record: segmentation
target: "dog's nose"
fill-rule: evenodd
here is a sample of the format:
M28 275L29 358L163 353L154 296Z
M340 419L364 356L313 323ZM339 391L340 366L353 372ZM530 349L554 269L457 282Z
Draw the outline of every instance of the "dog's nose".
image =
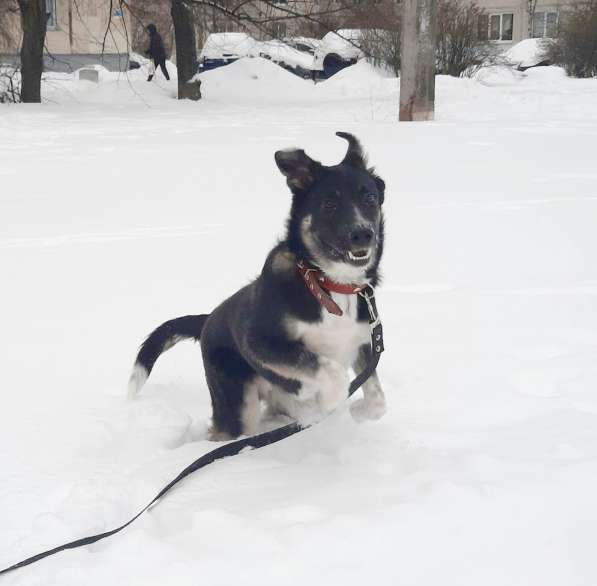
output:
M349 236L350 242L353 247L369 247L373 239L374 233L370 228L359 228L350 232Z

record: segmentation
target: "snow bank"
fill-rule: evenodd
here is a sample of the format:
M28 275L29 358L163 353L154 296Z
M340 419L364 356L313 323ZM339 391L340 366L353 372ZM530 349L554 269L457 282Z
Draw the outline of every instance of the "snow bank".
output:
M492 87L505 87L517 85L520 82L525 79L525 75L521 72L509 66L501 65L497 65L481 68L473 77L474 80L485 86Z
M374 95L383 96L393 93L398 89L398 82L396 78L388 78L387 72L379 70L364 60L360 60L356 64L346 67L325 81L317 84L317 90L319 94L331 97L362 97Z
M311 103L323 99L360 99L375 96L383 99L390 95L396 94L398 87L396 78L387 78L364 60L342 70L328 80L315 84L311 81L302 79L264 58L243 58L229 65L199 74L202 84L202 91L207 99L232 102L260 102L265 103L291 101L303 101Z
M222 100L238 102L250 102L259 101L265 103L291 99L294 100L308 97L309 91L313 86L312 82L306 81L287 71L269 60L259 57L253 58L242 58L226 66L200 73L198 76L202 83L202 92L208 100Z
M158 67L152 82L147 82L149 61L144 59L140 68L123 72L112 72L100 66L95 67L99 70L99 84L79 79L78 70L72 73L47 72L42 75L42 98L50 103L69 104L80 102L82 103L111 104L113 108L123 104L133 104L146 105L161 103L166 103L176 97L177 89L177 69L175 64L170 61L165 62L171 78L168 82Z
M563 86L568 86L568 82L572 81L567 75L564 68L556 66L548 66L550 67L531 68L525 72L529 83L534 83L545 89L549 88L550 86L561 90ZM588 81L595 83L597 80L593 79L589 79Z
M321 87L332 88L342 87L351 88L355 90L361 87L367 87L373 84L378 84L380 80L387 79L387 75L376 68L363 59L355 64L342 69L324 82L321 83Z

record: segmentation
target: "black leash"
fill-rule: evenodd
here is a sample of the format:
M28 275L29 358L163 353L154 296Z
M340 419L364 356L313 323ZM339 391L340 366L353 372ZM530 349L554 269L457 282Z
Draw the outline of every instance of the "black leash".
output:
M72 541L28 558L0 571L1 575L31 564L62 551L92 544L100 540L111 536L119 532L131 524L183 479L198 470L218 460L237 454L247 447L257 449L276 443L312 426L302 426L295 422L279 428L257 435L233 441L217 448L200 457L188 466L174 479L161 490L146 506L127 522L113 530ZM371 341L371 355L365 368L351 383L349 389L349 397L361 387L374 372L384 349L382 325L377 310L373 287L368 287L358 294L365 299L370 315Z

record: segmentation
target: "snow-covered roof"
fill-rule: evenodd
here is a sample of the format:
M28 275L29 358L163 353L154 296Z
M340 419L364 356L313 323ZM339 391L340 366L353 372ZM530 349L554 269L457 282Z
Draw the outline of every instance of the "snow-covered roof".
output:
M534 38L530 39L526 39L514 45L508 50L503 53L504 59L509 63L520 68L527 68L535 66L545 61L546 57L545 55L547 47L547 42L543 39Z
M289 45L296 48L302 47L306 47L309 51L313 52L321 45L322 41L321 39L316 39L316 38L297 36L299 37L288 37L282 40Z
M255 49L257 52L257 56L265 56L275 62L282 62L291 67L300 67L308 70L313 69L314 63L313 55L296 49L283 42L282 41L267 41L258 43Z

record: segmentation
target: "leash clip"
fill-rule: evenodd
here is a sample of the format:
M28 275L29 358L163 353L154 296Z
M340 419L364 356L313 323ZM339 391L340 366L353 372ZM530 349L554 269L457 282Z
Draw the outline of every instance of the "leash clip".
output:
M371 330L374 330L381 322L379 315L376 310L371 300L375 297L375 292L374 288L370 285L369 285L361 291L358 292L358 296L359 295L365 299L368 309L370 317L369 325Z

